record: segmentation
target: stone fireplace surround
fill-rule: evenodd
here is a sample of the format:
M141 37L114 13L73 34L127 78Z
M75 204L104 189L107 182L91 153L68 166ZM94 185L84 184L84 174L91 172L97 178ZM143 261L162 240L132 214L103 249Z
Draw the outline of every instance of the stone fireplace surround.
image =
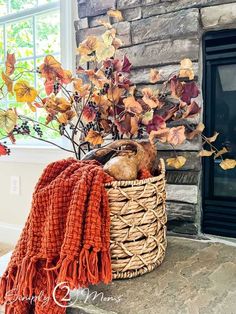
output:
M99 26L98 19L108 20L106 13L108 9L113 8L121 10L125 20L120 22L117 27L118 33L124 44L121 49L122 54L127 53L133 65L131 80L140 88L148 85L150 68L162 69L162 74L166 77L174 71L178 70L180 60L188 56L193 62L197 80L200 88L202 79L202 57L201 53L202 41L202 35L205 31L236 28L236 0L117 0L78 0L79 21L75 21L76 37L77 45L89 35L98 35L104 32L104 28ZM192 142L187 142L178 148L177 154L188 157L184 167L177 171L167 167L167 199L168 229L170 233L174 233L198 236L201 232L201 176L202 172L201 159L197 156L201 146L199 139ZM159 157L168 158L170 154L168 146L159 145L158 150ZM202 103L201 96L198 102Z

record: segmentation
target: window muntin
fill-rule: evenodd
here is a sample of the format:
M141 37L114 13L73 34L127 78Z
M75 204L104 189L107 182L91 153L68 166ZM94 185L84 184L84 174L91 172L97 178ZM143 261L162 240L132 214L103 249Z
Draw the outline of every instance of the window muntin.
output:
M60 0L0 0L0 73L5 70L5 61L7 52L15 53L17 63L17 67L14 73L14 76L25 70L35 70L43 61L45 56L48 54L54 55L59 61L61 56L60 39ZM10 94L0 100L0 108L4 109L11 107L16 107L18 112L38 121L43 123L42 112L40 117L30 110L27 104L16 102L15 97ZM45 97L43 81L36 72L25 72L21 78L26 80L40 92L41 96ZM52 139L57 139L58 135L54 131L50 132L44 127L45 137ZM29 137L19 137L18 144L30 144L34 141ZM3 82L0 74L0 87ZM43 143L35 141L36 145Z

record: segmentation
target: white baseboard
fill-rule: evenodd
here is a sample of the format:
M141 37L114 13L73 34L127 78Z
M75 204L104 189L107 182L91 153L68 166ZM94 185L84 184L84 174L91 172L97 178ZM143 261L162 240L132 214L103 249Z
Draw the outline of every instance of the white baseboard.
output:
M9 244L14 246L17 242L20 236L23 226L21 225L9 224L0 221L0 242L3 243Z

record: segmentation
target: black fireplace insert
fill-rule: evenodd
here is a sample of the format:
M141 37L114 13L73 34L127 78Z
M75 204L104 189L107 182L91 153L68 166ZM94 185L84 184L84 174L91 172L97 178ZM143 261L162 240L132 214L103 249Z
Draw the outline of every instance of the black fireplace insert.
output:
M203 86L204 112L205 132L207 136L210 136L216 131L220 133L215 144L218 149L223 146L228 149L228 153L223 155L225 158L236 159L236 29L232 30L206 32L203 37ZM219 167L219 160L212 158L203 159L203 208L202 229L204 233L212 234L230 237L236 237L236 168L229 170L224 170Z

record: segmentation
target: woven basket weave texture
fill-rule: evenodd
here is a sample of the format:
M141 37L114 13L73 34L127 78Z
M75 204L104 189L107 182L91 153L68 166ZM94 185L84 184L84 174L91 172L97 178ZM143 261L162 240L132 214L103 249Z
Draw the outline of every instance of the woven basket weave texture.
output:
M165 170L164 160L160 159L160 175L143 180L125 181L115 181L106 185L109 199L109 203L111 214L111 252L113 279L132 278L149 272L161 264L165 256L166 247L167 243L166 238L166 224L167 220L166 211Z

